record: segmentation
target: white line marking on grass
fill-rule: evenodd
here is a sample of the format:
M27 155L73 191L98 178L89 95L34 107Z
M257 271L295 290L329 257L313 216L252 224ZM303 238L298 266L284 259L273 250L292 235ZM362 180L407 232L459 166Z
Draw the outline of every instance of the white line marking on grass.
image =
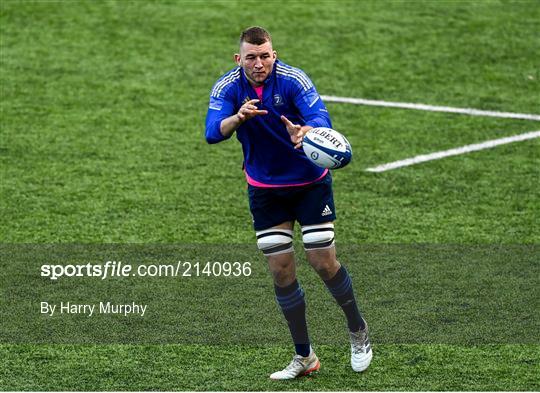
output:
M327 102L344 103L362 105L388 107L420 110L436 112L444 112L477 116L486 116L504 118L522 119L527 120L540 121L540 115L532 114L490 111L467 108L459 108L444 106L439 106L413 103L397 102L391 102L379 100L373 100L358 98L354 98L331 96L321 95L322 99Z
M540 131L533 131L526 133L512 136L493 140L489 140L481 143L468 145L448 150L431 153L389 163L366 169L369 172L382 172L408 166L452 156L454 156L476 151L492 148L500 145L532 139L540 137Z

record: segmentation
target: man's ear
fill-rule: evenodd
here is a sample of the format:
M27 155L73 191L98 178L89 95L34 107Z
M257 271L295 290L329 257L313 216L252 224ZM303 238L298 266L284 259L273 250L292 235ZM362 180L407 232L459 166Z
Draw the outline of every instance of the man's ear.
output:
M273 57L275 61L277 58L277 53L274 49L273 52Z
M241 61L241 57L240 54L234 54L234 60L239 67L240 65Z

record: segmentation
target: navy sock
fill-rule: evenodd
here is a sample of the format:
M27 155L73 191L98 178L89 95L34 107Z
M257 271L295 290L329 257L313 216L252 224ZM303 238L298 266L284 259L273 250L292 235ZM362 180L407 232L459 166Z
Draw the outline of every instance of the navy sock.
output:
M329 291L334 297L343 310L346 316L348 325L350 331L355 332L361 329L365 329L365 323L359 311L354 295L351 278L343 265L331 279L324 281Z
M275 289L276 299L286 319L293 341L295 345L296 353L304 357L309 355L310 351L310 345L307 328L306 315L305 316L306 306L304 296L304 292L299 285L297 279L293 283L285 287L274 286Z

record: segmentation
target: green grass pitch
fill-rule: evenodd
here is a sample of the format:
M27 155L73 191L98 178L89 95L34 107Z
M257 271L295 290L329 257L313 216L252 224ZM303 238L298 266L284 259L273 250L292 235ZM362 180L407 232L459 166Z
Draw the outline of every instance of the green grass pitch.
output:
M181 287L168 280L130 281L131 289L106 282L109 295L121 297L125 289L146 297L168 310L145 325L131 327L137 339L99 337L94 342L60 341L61 330L51 329L50 342L40 336L46 324L36 324L36 336L25 341L20 335L30 326L24 314L13 313L21 292L44 284L36 272L18 289L12 283L20 268L6 257L8 248L23 244L155 244L250 245L254 243L241 164L241 148L235 139L212 147L203 142L204 122L210 89L217 77L234 66L232 58L240 30L255 23L269 29L281 60L306 70L321 94L523 113L540 113L540 41L537 36L540 5L537 1L413 1L409 2L347 1L209 1L0 1L0 175L1 270L0 280L0 390L540 390L539 252L540 232L540 141L536 139L377 174L365 172L368 167L409 157L540 129L539 122L327 103L334 125L350 139L355 155L350 167L334 172L338 253L353 275L357 297L373 331L374 360L368 372L358 375L350 370L344 320L299 252L299 278L306 287L310 326L322 367L317 376L276 384L267 375L286 364L292 355L286 329L274 303L270 280L260 254L252 278L244 280L191 280ZM113 332L120 327L96 323L94 331ZM180 298L188 313L170 312ZM194 292L196 306L178 296ZM258 303L245 306L239 300L255 298Z

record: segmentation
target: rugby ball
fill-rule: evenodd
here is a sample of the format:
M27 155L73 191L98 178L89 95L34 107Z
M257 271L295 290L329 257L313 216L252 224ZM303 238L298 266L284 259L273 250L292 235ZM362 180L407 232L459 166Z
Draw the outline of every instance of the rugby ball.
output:
M313 128L306 133L303 139L302 146L305 154L314 164L320 167L331 169L337 169L345 166L352 160L352 151L351 146L347 139L339 132L330 128L322 127Z

